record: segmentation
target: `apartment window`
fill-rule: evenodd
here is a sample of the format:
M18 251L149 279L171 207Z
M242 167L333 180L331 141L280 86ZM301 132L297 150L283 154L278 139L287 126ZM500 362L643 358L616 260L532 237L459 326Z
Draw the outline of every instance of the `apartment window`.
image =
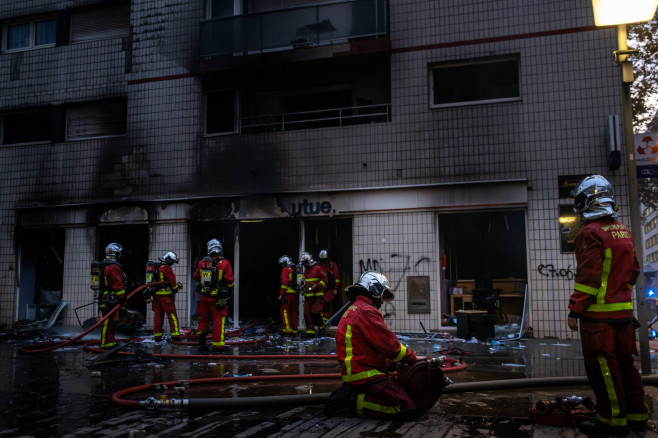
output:
M130 33L130 6L127 2L122 4L100 7L78 9L71 11L71 42L76 42L103 39L129 35Z
M3 39L4 43L3 48L4 51L17 51L50 46L54 46L56 42L56 18L53 16L33 18L9 21L3 26Z
M233 133L237 132L237 90L223 90L221 91L215 91L207 93L206 98L206 134L218 134Z
M126 98L89 102L71 105L66 108L66 140L79 140L92 138L107 137L125 135L126 131L127 111L127 102Z
M431 93L430 100L432 108L514 101L520 100L519 68L519 59L515 57L494 58L472 61L456 62L432 65L430 69L430 79Z
M12 113L4 114L0 114L0 140L3 145L24 143L47 142L51 141L52 133L52 112L50 108L41 108Z

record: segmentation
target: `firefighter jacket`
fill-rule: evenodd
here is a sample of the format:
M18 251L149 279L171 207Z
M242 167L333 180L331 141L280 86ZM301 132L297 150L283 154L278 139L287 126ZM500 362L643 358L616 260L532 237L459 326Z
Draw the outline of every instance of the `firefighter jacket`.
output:
M577 267L574 291L569 301L570 317L581 317L592 320L605 321L633 320L632 289L640 272L632 235L623 224L612 218L607 217L603 219L587 221L574 240Z
M213 275L213 287L208 296L218 297L218 288L220 284L225 285L232 292L234 285L234 276L230 262L223 257L217 254L212 254L213 264L216 269ZM199 282L201 278L200 271L203 264L203 259L198 264L193 278Z
M327 289L332 290L340 289L340 279L339 275L338 266L336 262L332 260L329 260L325 262L320 262L321 267L327 276Z
M293 276L293 272L292 268L286 266L282 269L281 278L281 282L280 295L291 294L296 294L296 291Z
M326 287L327 281L326 275L320 266L317 263L313 265L306 267L304 273L305 280L304 291L304 297L323 297L324 293L324 288Z
M381 313L372 304L372 299L359 295L349 308L345 312L339 322L335 338L337 350L337 356L341 365L342 378L345 383L360 384L385 374L392 362L414 363L417 359L415 353L399 342L398 338L387 326Z
M160 286L159 290L156 291L156 295L169 295L177 293L179 287L177 283L175 275L171 266L167 264L162 264L157 271L157 281L163 281L168 283Z
M125 277L121 265L115 261L107 262L107 260L103 271L103 290L100 302L103 303L109 294L114 294L122 307L126 307L127 303L125 291Z

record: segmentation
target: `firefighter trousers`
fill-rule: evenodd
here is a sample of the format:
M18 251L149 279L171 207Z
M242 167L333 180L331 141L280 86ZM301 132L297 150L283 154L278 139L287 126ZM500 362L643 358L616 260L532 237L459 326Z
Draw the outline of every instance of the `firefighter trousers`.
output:
M227 307L220 309L215 306L217 299L216 297L206 296L201 296L197 305L198 323L197 334L208 333L210 325L211 317L213 326L212 333L212 346L216 348L225 346L225 326L228 309Z
M418 413L415 404L407 393L403 388L392 376L387 375L372 382L367 382L362 385L355 384L353 387L357 393L355 409L359 417L365 417L390 420L405 420L414 418Z
M283 330L282 328L283 333L292 334L298 334L299 305L299 297L296 293L292 294L283 294L282 297L280 309L282 320Z
M153 333L155 337L161 337L163 334L164 317L166 314L169 324L171 336L180 336L179 328L179 324L173 299L170 295L156 295L153 297L152 306L152 310L154 314L154 326Z
M633 355L637 355L635 328L631 322L610 323L581 320L580 325L581 341L587 376L596 397L597 417L600 421L611 426L626 426L628 421L642 423L646 421L648 416L648 410L644 400L644 392L639 372L635 367L635 361Z

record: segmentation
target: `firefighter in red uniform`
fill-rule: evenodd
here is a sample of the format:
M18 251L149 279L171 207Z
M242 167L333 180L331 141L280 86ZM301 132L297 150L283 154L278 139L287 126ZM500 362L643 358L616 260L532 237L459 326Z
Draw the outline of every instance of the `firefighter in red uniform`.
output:
M324 305L324 291L327 281L326 275L322 269L307 251L300 255L299 260L304 267L304 273L305 281L303 294L305 298L304 305L304 313L306 325L306 329L305 333L308 338L316 335L314 326L318 326L318 336L324 335L325 326L321 315Z
M234 276L230 262L223 257L223 249L221 243L216 239L212 239L207 242L207 257L200 261L194 274L194 279L199 282L201 296L197 305L197 313L199 318L197 332L200 352L208 351L206 340L210 324L211 316L213 321L212 340L212 352L224 352L229 350L225 343L225 325L228 312L228 301L233 292L234 282Z
M177 253L169 251L160 259L162 263L159 267L156 273L156 281L167 282L167 284L160 285L153 296L152 307L154 314L154 337L156 342L161 342L163 334L164 317L165 313L169 322L171 336L174 341L178 341L180 336L179 327L179 323L176 312L174 301L175 296L183 287L181 283L177 283L175 275L172 268L173 264L178 263Z
M648 416L640 374L635 367L633 355L637 355L635 331L637 323L633 316L632 289L640 272L632 235L624 225L616 220L617 212L612 186L606 179L597 174L585 178L577 184L570 196L574 198L575 212L582 213L585 219L585 224L576 237L574 242L577 267L574 290L569 301L568 327L576 332L580 319L580 334L587 376L596 397L597 415L593 421L584 422L579 425L581 432L591 436L626 435L629 429L642 434L645 429Z
M283 328L282 331L284 335L293 335L298 333L299 296L295 287L295 280L293 276L292 261L289 256L283 255L278 262L282 269L281 276L281 284L278 299L281 303L280 308Z
M415 353L400 342L397 337L388 327L379 309L383 301L393 300L393 294L387 278L382 274L372 271L367 271L362 274L357 283L347 288L346 293L352 304L345 312L339 322L336 334L337 356L341 365L343 386L332 394L325 407L325 414L330 415L343 408L349 408L351 415L365 416L374 418L403 420L413 418L419 413L410 396L391 373L396 368L397 363L410 364L426 358L417 358Z
M118 302L122 310L125 310L128 304L125 291L126 278L121 265L117 262L121 256L123 248L119 243L111 243L106 246L105 251L106 258L103 262L102 281L102 287L99 299L99 309L97 321L100 321L106 313L113 309ZM116 321L119 317L119 312L115 312L110 317L105 320L101 326L101 348L110 348L117 345L115 337Z
M322 315L324 323L332 315L332 304L336 297L338 289L340 291L340 278L337 263L329 258L328 251L324 249L319 252L319 257L320 265L327 277L327 285L324 291L323 298L324 301Z

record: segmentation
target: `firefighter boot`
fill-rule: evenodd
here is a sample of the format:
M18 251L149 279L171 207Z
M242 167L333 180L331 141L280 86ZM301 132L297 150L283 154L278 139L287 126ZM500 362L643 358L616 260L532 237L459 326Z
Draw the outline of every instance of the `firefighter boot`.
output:
M349 383L343 383L341 387L333 392L331 394L327 401L323 410L324 415L328 416L332 416L339 413L356 416L356 401L357 393Z
M607 437L625 437L629 431L627 426L611 426L602 422L597 419L591 421L581 422L578 427L580 432L590 437L602 438Z
M207 334L208 333L201 333L198 335L199 343L198 348L198 352L207 352L209 349L206 342Z

